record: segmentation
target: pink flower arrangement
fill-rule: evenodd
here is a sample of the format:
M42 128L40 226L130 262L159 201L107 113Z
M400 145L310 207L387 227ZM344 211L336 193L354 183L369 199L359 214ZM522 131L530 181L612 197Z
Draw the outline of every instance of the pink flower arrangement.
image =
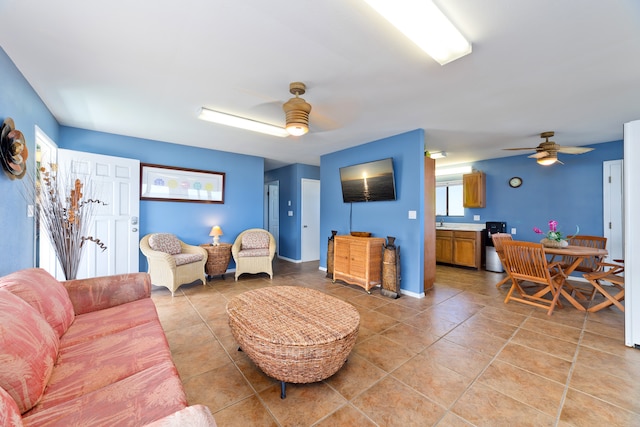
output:
M537 227L533 228L534 232L538 234L546 234L546 238L550 240L559 241L563 240L562 234L557 228L559 223L555 220L548 221L549 231L545 233ZM577 230L574 236L579 233L579 228L580 227L576 226ZM568 237L573 237L572 235Z

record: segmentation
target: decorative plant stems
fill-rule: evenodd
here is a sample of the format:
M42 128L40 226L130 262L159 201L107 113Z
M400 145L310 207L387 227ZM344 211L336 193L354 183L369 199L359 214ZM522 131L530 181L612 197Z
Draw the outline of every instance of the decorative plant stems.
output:
M107 205L99 199L86 198L82 191L85 184L78 178L70 178L64 182L59 182L57 169L53 164L50 171L41 166L39 178L36 182L37 205L41 227L46 230L67 280L75 279L80 265L84 243L90 241L96 244L104 251L107 247L99 239L88 234L96 205Z

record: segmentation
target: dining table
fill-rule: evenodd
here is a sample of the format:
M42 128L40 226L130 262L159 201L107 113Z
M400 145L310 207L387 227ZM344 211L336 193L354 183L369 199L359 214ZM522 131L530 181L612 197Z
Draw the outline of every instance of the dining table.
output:
M575 258L572 263L562 268L564 275L565 286L560 287L561 293L567 300L567 301L577 309L581 311L586 311L587 309L584 305L580 304L565 288L567 279L571 274L581 263L585 258L592 257L597 257L601 259L608 255L608 251L604 249L583 246L570 245L558 248L554 247L544 247L545 254L552 256L567 256ZM568 289L574 289L570 285ZM578 290L577 294L582 295ZM581 299L586 299L583 295Z

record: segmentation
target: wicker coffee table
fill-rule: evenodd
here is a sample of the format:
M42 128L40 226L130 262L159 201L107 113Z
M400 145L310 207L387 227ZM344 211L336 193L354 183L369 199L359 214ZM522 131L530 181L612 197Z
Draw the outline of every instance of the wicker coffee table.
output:
M320 381L331 376L342 367L354 345L357 337L360 319L358 311L350 304L312 289L290 286L275 286L245 292L234 297L228 302L227 309L232 333L240 347L265 374L281 382L281 398L286 398L286 383L308 383Z

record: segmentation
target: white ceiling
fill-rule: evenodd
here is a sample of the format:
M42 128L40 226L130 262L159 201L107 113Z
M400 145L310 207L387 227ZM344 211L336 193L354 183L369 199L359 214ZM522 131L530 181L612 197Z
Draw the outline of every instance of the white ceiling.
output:
M526 153L501 150L508 147L535 147L540 141L539 132L554 130L560 145L583 145L622 139L623 122L640 119L640 2L633 0L435 0L443 11L473 44L472 54L441 67L383 20L361 0L136 0L89 1L85 0L0 0L0 41L3 48L62 125L265 157L267 169L292 163L319 165L321 155L418 128L425 128L427 150L445 150L449 155L438 166ZM304 81L309 89L303 97L312 105L310 134L300 137L278 138L200 121L196 116L201 106L280 125L285 124L281 104L291 97L287 88L291 81Z

